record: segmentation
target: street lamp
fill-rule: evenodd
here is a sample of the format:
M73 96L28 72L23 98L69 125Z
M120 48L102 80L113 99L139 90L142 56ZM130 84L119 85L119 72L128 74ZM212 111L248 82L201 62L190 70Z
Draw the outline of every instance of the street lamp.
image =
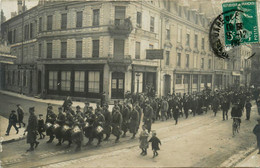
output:
M136 73L137 81L137 93L139 93L139 81L140 73L138 73L140 72Z

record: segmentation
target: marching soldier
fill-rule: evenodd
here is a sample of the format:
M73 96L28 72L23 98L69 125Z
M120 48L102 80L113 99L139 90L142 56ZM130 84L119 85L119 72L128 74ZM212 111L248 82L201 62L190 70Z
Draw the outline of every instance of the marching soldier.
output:
M129 108L125 102L124 103L124 104L122 112L122 116L123 120L122 125L122 131L124 132L123 137L127 136L126 135L127 130L128 132L128 127L129 117L130 113Z
M17 104L17 110L18 118L19 128L21 128L21 122L23 125L24 128L26 124L24 122L23 123L24 113L23 109L22 109L20 104Z
M81 107L80 106L76 106L76 115L80 115L83 119L85 116L81 111Z
M89 103L87 102L85 102L85 107L84 105L83 112L85 116L87 112L88 114L89 108Z
M130 133L133 133L132 139L134 139L136 134L138 130L139 124L139 119L140 121L139 117L139 113L136 108L136 106L135 106L130 114L130 126L129 124L130 129Z
M148 131L149 134L151 130L152 120L153 110L149 103L150 102L146 102L146 108L145 108L143 120L144 124L146 127ZM167 101L166 103L168 104Z
M64 102L62 106L64 108L64 112L67 111L72 104L72 99L71 101L70 95L69 97L68 95L64 101Z
M105 117L104 130L105 135L106 133L106 138L104 139L105 141L109 139L111 132L111 123L110 125L111 121L111 114L109 110L108 111L108 107L109 107L107 103L105 103L103 109L103 116Z
M26 129L25 132L28 132L27 137L27 143L31 144L30 145L30 147L27 151L27 152L29 151L33 151L39 144L38 140L37 142L36 140L38 124L37 118L34 112L35 111L34 107L30 107L32 108L29 108L29 111L30 115L28 120L28 124Z
M54 124L54 123L56 120L57 115L53 112L53 107L51 106L49 106L47 112L46 119L45 123L49 123ZM51 131L46 130L46 133L49 137L50 135L50 139L46 142L48 143L51 143L53 141L54 137L53 132Z
M122 119L123 121L122 116L122 114L118 111L120 110L115 110L113 115L112 118L112 128L113 126L112 131L113 135L117 136L116 137L115 143L119 142L119 140L121 133Z

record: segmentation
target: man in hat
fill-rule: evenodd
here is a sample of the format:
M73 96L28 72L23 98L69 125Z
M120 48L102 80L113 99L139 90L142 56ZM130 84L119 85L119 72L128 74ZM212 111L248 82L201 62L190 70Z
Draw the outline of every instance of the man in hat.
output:
M27 137L27 143L31 144L30 145L30 148L26 151L33 151L35 147L36 149L39 143L40 142L36 141L37 132L38 124L37 118L34 112L35 111L34 107L30 107L29 110L30 115L28 120L28 124L26 129L25 132L28 132Z
M40 139L44 139L45 137L46 136L42 133L45 132L44 121L42 117L44 116L41 114L39 114L38 125L38 132L40 136L39 140Z
M104 133L106 134L106 138L103 140L108 140L110 136L111 132L111 114L109 110L108 111L108 107L109 107L107 103L105 103L103 108L103 112L102 113L105 118L104 129Z
M246 120L250 120L250 114L252 105L248 99L246 102L245 108L246 106Z
M259 150L258 154L260 154L260 117L258 117L257 120L258 124L254 127L253 132L256 136L257 140L257 146Z
M83 118L84 118L84 114L81 112L81 108L78 104L78 106L76 106L76 115L81 116Z
M25 123L23 121L24 116L24 112L23 109L22 109L20 104L17 104L17 110L18 118L19 128L21 128L21 122L25 128Z
M64 101L64 102L62 106L64 108L64 112L68 110L70 108L68 107L72 105L72 101L70 97L71 96L67 96L65 100Z
M129 127L130 133L133 133L132 139L134 139L139 127L139 113L135 106L131 112L130 113L130 120Z
M58 107L58 113L59 111L57 118L57 123L61 126L63 126L65 124L66 118L66 112L65 114L62 110L62 107L60 107L62 106Z
M122 122L122 131L124 132L123 137L127 136L126 135L127 130L128 132L128 128L129 118L130 114L129 107L128 107L126 102L124 102L123 109L121 114L122 114L123 121Z
M88 114L89 106L89 102L85 102L85 105L83 109L83 113L86 115L87 112Z
M13 110L12 110L10 115L9 116L9 122L6 133L5 135L8 136L11 128L13 126L15 128L16 132L17 135L19 131L19 130L16 125L17 121L17 115L14 113L17 111Z
M48 108L46 116L46 120L45 123L49 123L54 124L54 123L56 120L57 116L53 111L53 107L50 105ZM46 133L49 137L50 135L50 139L46 142L48 143L51 143L53 141L54 137L54 133L51 131L46 130Z
M146 101L146 107L144 113L143 120L144 124L146 127L148 131L148 133L150 133L152 124L153 110L153 109L148 101L147 103ZM167 103L168 105L168 102Z
M119 142L119 140L121 133L122 119L123 121L122 116L122 114L120 113L118 109L116 109L113 114L112 117L112 125L113 129L112 127L112 132L116 137L115 143Z

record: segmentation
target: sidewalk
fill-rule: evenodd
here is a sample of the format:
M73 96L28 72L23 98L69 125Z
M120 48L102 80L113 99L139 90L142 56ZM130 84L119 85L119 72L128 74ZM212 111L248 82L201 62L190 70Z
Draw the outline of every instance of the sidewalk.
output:
M60 100L46 99L41 99L33 97L28 97L30 96L23 95L16 93L8 91L0 90L0 94L1 94L17 97L19 98L28 100L37 102L46 103L46 104L49 103L55 105L63 105L64 100ZM79 105L82 109L84 106L84 102L80 102L74 101L73 102L72 106L75 107ZM96 104L94 103L88 103L94 108L96 108ZM112 106L114 105L109 105L109 110L112 110Z
M16 131L14 127L12 127L10 132L9 135L10 136L5 136L6 131L8 124L9 120L7 118L0 116L0 137L1 139L3 144L5 143L12 142L17 140L24 139L26 136L23 135L25 128L23 128L23 127L19 129L19 133L17 134L16 135Z
M258 153L258 150L255 150L252 154L247 157L241 162L234 167L260 167L260 154L256 154Z

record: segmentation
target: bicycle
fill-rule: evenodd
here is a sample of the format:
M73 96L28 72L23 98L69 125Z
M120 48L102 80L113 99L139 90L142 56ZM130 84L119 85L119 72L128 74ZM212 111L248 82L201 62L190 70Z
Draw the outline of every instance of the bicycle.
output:
M234 137L236 133L239 133L240 123L238 119L240 119L240 117L232 117L234 120L232 126L232 132Z

